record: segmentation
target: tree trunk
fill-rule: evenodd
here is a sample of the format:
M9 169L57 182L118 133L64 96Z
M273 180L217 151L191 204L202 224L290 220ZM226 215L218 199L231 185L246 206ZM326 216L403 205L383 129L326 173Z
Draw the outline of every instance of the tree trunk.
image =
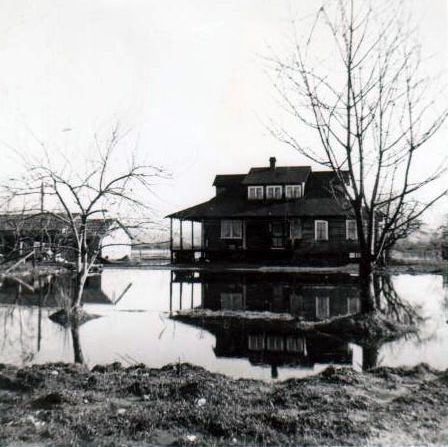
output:
M79 310L81 306L84 289L88 274L87 269L83 267L80 272L77 273L75 280L75 287L72 305L72 310Z
M362 367L363 371L366 371L370 369L374 368L378 366L379 348L377 345L373 344L374 345L366 345L362 346L362 353L363 363Z
M372 293L373 273L373 267L371 262L370 257L362 255L359 265L359 276L360 288L361 310L362 313L367 313L373 311L375 308L375 303L374 294Z
M75 321L76 317L75 315L73 322L72 320L72 325L71 330L73 346L74 356L74 362L77 363L82 364L84 363L84 359L80 341L79 332L79 325L77 321Z

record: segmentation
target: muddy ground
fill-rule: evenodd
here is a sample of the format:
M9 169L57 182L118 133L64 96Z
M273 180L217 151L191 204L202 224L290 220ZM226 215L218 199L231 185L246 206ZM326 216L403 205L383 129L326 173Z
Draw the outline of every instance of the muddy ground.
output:
M437 372L424 365L409 369L378 368L364 373L330 367L319 375L301 380L293 379L276 383L232 379L186 364L169 365L161 369L150 369L143 366L124 368L119 364L96 367L90 370L82 366L63 364L51 364L20 369L2 364L0 371L0 445L223 445L343 445L388 444L386 445L448 444L448 371Z

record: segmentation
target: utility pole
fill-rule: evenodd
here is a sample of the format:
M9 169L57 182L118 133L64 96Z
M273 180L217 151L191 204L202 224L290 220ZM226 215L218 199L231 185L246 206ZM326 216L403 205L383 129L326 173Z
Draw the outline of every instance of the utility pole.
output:
M44 233L44 184L42 180L40 190L40 211L41 215L40 224L40 254L42 257L43 253Z

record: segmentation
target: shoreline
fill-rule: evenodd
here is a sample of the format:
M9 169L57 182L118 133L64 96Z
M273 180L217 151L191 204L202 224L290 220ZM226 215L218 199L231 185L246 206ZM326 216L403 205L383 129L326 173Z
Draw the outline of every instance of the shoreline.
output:
M358 268L357 264L349 264L338 266L302 266L286 265L264 264L241 264L219 263L197 264L170 264L168 260L166 263L143 262L121 262L105 264L102 266L104 270L112 269L127 270L131 269L150 270L193 271L203 271L248 272L271 273L277 272L296 273L333 274L348 274L354 276L358 276ZM376 270L375 273L382 274L439 274L448 273L448 261L430 260L431 261L417 260L408 261L400 260L393 260L387 267ZM65 273L68 271L59 265L42 265L34 268L22 268L8 273L0 271L0 279L13 276L20 277L32 274L39 275Z
M138 263L118 264L105 264L103 269L140 269L198 271L246 271L263 273L278 272L305 273L319 273L323 274L340 273L355 275L359 274L357 264L350 264L339 266L304 266L282 265L254 264L230 264L226 263L194 264L168 264ZM398 274L402 273L415 274L439 274L448 273L448 261L425 261L421 260L403 261L397 261L393 260L387 267L375 270L375 273L382 274Z
M137 365L125 368L118 363L91 368L79 365L58 363L19 368L0 364L0 444L67 445L286 445L387 445L448 444L448 371L436 371L423 364L410 368L379 367L365 372L357 372L349 368L329 367L316 376L273 383L244 379L234 379L188 364L171 364L158 369Z

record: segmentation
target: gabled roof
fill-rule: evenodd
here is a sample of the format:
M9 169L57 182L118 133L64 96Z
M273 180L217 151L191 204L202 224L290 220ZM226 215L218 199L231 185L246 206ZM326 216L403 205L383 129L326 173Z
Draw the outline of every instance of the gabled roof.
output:
M242 182L245 185L288 184L300 184L306 181L311 171L311 167L307 166L298 166L296 167L278 167L270 168L272 167L251 168L248 174L247 174Z
M331 198L299 199L292 201L275 202L253 201L249 201L244 197L237 197L225 194L222 194L208 201L167 216L167 217L186 220L197 220L215 218L244 218L251 217L255 218L272 217L302 217L309 216L313 217L348 216L351 214L351 208L348 202Z
M243 180L246 176L246 174L231 174L229 175L216 175L215 179L213 183L213 186L222 187L226 187L240 185Z
M219 194L210 200L167 216L171 218L196 221L211 219L234 218L238 219L251 218L315 217L350 216L352 208L349 202L343 198L342 188L337 174L332 171L322 171L312 172L309 166L275 167L275 158L271 157L269 167L251 168L248 174L216 175L213 185L224 189ZM304 198L289 200L248 200L247 194L236 194L237 186L301 184L306 182ZM341 171L341 175L345 182L348 178L348 172Z
M48 211L43 213L27 214L0 214L0 232L7 232L16 231L30 234L42 231L42 227L47 231L61 231L64 229L70 231L70 224L64 214L52 213ZM124 226L117 219L111 218L95 218L87 220L87 228L89 233L102 236L115 224L117 228L121 227L132 237ZM75 214L74 217L78 220L79 215Z
M335 172L331 171L313 171L310 176L307 183L306 188L306 194L307 198L319 198L332 196L335 191L341 190L342 186L341 187L340 181ZM348 171L341 171L340 173L345 182L349 181L348 180Z

